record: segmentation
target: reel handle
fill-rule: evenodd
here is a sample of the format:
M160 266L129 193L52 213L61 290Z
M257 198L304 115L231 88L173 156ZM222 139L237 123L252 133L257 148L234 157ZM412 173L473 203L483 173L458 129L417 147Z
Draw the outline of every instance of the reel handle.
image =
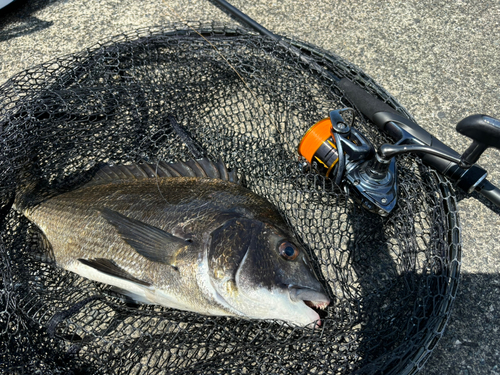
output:
M469 147L462 156L462 161L464 164L473 165L480 157L485 150L489 147L500 149L500 121L492 117L485 115L478 114L467 117L459 122L456 127L456 130L460 133L472 139L473 143Z

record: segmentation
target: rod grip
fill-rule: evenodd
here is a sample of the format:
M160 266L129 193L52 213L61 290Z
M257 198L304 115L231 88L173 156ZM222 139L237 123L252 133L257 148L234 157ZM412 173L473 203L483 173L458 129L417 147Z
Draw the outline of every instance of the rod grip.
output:
M352 82L346 78L342 78L337 84L339 88L341 88L349 101L365 116L378 126L381 131L384 124L380 124L373 120L376 118L373 116L378 112L386 112L399 114L396 110L378 98L374 96L361 87Z

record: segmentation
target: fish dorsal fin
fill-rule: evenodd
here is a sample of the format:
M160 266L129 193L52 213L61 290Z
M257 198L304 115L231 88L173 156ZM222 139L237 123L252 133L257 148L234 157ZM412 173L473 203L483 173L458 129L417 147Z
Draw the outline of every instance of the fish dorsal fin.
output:
M229 171L222 161L214 162L206 158L195 160L193 159L185 162L167 163L162 161L156 164L150 164L146 163L122 165L105 166L99 170L91 181L85 185L86 187L104 184L135 180L152 178L177 177L199 177L220 179L238 183L238 178L234 169Z
M107 208L100 209L100 215L116 228L122 239L141 255L152 261L170 265L176 269L176 257L179 251L190 245L190 241L173 235L160 229L140 221L128 217Z
M120 267L112 260L103 258L87 259L79 258L78 261L83 264L87 266L91 267L101 272L111 276L117 277L121 279L134 282L134 283L146 286L150 286L151 284L136 278Z

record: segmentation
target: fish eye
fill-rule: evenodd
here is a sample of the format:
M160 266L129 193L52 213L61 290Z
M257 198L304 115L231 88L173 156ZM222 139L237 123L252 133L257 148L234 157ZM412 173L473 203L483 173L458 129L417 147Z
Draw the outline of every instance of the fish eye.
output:
M299 251L296 246L292 243L287 241L283 241L279 246L279 252L282 257L286 260L295 260L299 254Z

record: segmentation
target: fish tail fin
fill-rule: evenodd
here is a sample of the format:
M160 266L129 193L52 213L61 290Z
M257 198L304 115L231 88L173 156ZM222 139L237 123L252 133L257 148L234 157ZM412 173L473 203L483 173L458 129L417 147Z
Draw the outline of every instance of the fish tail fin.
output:
M28 244L30 251L30 255L33 259L42 263L51 264L55 264L56 262L54 252L52 246L50 242L42 231L34 227L29 227L27 234L27 238Z
M97 172L105 165L101 163L93 166L86 170L49 180L34 168L25 170L18 176L15 191L15 196L13 200L13 208L19 212L24 213L31 208L48 199L54 196L82 186L90 181Z
M15 195L13 201L13 208L19 212L24 214L30 208L35 206L56 193L55 189L51 188L47 182L39 178L32 173L22 173L16 184Z
M15 192L13 202L13 208L19 212L24 213L29 207L33 206L38 199L35 198L36 192L39 186L39 181L32 181L24 184L18 184L18 187Z

